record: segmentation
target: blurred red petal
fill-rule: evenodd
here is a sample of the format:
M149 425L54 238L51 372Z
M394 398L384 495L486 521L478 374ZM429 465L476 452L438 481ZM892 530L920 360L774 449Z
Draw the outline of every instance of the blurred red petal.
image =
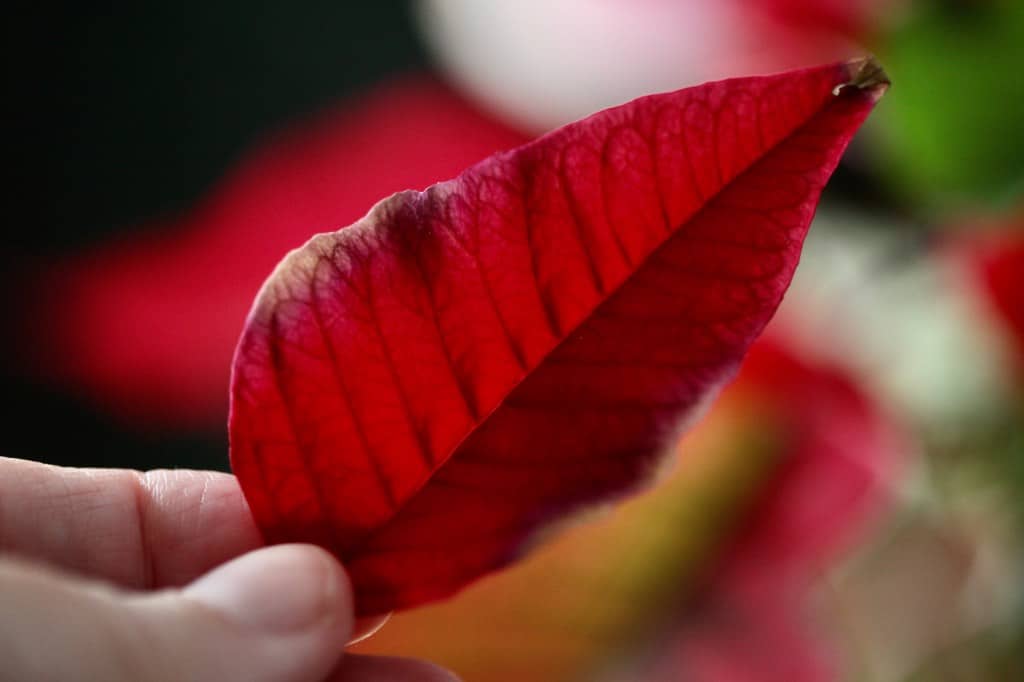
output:
M809 616L807 598L812 582L834 563L841 552L853 549L871 521L884 510L907 444L901 431L844 368L818 363L794 353L777 337L763 337L754 345L733 390L778 403L773 413L784 423L785 457L769 479L734 534L714 561L691 606L677 620L676 634L644 680L696 679L705 682L813 682L837 679L833 654Z
M849 37L862 42L871 39L877 31L881 9L898 4L892 0L757 0L751 4L757 6L780 21L813 33Z
M1015 340L1020 359L1024 364L1024 216L1016 229L1000 234L980 249L979 263L983 282L991 302Z
M906 445L892 421L844 369L795 354L776 338L764 338L751 349L737 391L748 385L774 400L786 443L786 456L764 488L721 563L730 580L778 586L783 582L809 580L838 553L855 545L866 520L884 503Z
M43 267L35 282L21 357L55 382L71 387L136 427L220 426L227 412L226 386L232 353L254 293L282 254L318 231L333 230L360 217L378 198L408 187L422 187L452 175L490 153L522 143L522 136L479 114L451 91L428 78L406 77L300 123L256 148L193 210L179 220L166 220L146 232Z
M822 644L810 636L799 606L782 599L766 599L753 603L718 590L711 599L695 607L683 627L665 645L666 654L650 669L637 678L635 682L676 682L680 680L693 680L701 682L823 682L836 679L836 670Z

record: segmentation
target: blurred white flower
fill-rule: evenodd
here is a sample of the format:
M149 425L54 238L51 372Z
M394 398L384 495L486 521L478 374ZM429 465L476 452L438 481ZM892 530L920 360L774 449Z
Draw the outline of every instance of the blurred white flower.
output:
M416 8L425 36L439 64L457 84L496 114L527 130L546 130L644 94L680 88L720 78L773 72L857 55L858 51L827 22L793 21L792 12L783 16L778 2L738 0L419 0Z
M922 251L912 243L913 232L895 223L883 229L862 216L822 208L808 237L800 267L778 314L806 332L805 337L815 339L816 350L857 364L891 404L942 441L957 434L967 424L987 424L1012 395L1011 353L966 276L930 250Z

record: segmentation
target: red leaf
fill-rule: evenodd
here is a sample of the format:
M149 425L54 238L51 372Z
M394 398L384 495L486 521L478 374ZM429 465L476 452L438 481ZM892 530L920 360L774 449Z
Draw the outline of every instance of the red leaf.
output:
M391 196L350 228L316 237L285 259L260 291L233 363L231 430L232 463L260 526L270 541L311 541L329 548L348 563L363 615L407 607L448 595L478 576L512 561L538 526L582 504L626 492L647 476L676 425L734 371L747 347L773 313L791 277L821 189L855 131L886 86L874 62L859 61L774 76L732 80L645 98L611 109L475 165L451 182Z

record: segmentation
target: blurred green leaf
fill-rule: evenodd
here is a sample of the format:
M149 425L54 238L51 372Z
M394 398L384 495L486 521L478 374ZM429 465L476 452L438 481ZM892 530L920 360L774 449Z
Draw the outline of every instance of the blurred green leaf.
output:
M879 108L875 131L882 171L927 214L974 207L1005 208L1024 191L1024 2L1012 0L971 1L918 3L915 13L888 35L877 51L894 83L893 92Z

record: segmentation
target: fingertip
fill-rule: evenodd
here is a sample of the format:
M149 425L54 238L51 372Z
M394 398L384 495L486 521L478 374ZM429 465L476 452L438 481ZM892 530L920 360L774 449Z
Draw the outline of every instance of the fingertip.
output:
M274 635L291 634L316 629L331 628L343 642L351 637L354 619L351 584L342 566L331 554L316 546L304 544L283 544L256 550L224 564L185 588L184 595L216 611L245 630Z

